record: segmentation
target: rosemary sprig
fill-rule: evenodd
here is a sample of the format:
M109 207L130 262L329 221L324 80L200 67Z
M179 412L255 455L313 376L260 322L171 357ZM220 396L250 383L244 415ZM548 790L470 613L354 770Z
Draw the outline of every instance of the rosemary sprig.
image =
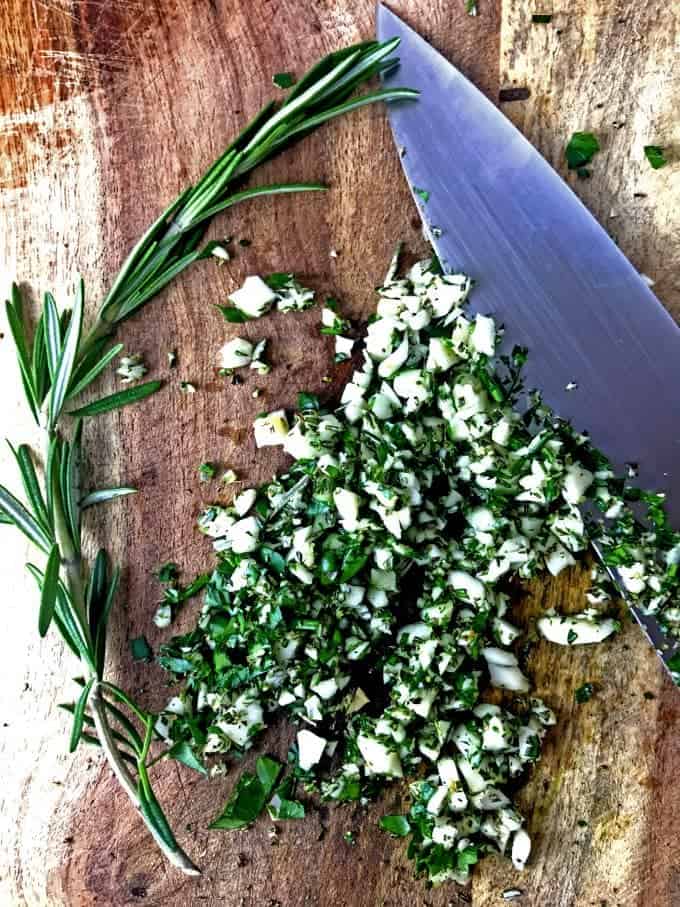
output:
M233 191L250 171L322 124L350 111L381 100L415 99L418 92L404 88L382 89L351 98L355 89L370 78L393 68L399 62L391 55L400 41L396 38L383 43L370 41L351 46L330 54L317 63L292 89L282 103L272 101L265 105L193 187L186 188L156 220L133 248L103 301L97 323L83 346L81 368L91 365L89 357L97 358L101 344L118 324L129 317L193 262L209 255L216 244L201 245L206 229L215 215L240 202L261 196L304 191L322 191L327 187L317 183L274 184Z
M277 184L233 191L252 169L326 121L374 101L416 97L409 89L379 90L352 99L355 87L397 64L391 55L399 39L385 43L365 42L326 56L294 86L283 103L268 103L194 186L184 190L151 226L130 253L104 299L89 334L83 335L85 298L82 280L78 285L72 310L59 314L53 295L46 292L40 316L31 330L18 286L14 286L6 308L27 403L42 433L45 456L44 474L39 476L29 447L12 448L24 489L24 502L0 485L0 522L18 528L46 558L44 567L26 565L41 590L37 629L42 637L54 625L82 666L77 702L62 706L74 716L69 747L73 752L81 742L101 747L114 773L166 858L188 875L200 871L179 846L152 789L149 768L163 757L187 760L174 746L151 756L159 717L141 707L123 690L104 678L107 629L119 582L119 568L111 569L103 548L89 564L82 554L82 513L87 508L136 491L128 486L83 492L81 485L81 449L84 420L138 401L160 390L160 382L148 382L76 407L73 402L95 382L123 347L108 344L117 326L144 305L193 262L210 254L214 244L201 244L211 218L238 202L263 195L324 189L316 183ZM63 424L71 416L71 429Z

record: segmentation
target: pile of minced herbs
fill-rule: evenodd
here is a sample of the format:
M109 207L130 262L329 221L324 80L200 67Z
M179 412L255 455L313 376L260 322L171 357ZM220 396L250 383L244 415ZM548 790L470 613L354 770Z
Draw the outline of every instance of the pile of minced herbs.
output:
M199 528L213 539L218 563L209 580L197 628L163 647L161 664L184 682L181 693L168 704L166 736L197 764L214 755L242 756L269 721L284 713L298 728L289 775L268 804L271 818L298 818L305 808L295 797L296 786L317 792L323 801L364 801L393 779L410 778L411 807L407 815L383 818L385 831L410 838L409 855L430 883L465 882L479 857L493 851L509 854L518 870L524 867L532 845L511 795L541 753L541 742L556 716L534 696L518 658L520 631L508 618L510 584L547 571L554 576L573 563L594 538L635 603L656 615L672 635L679 632L678 581L679 537L666 526L662 496L642 493L615 477L604 457L520 386L525 350L496 358L500 330L489 316L465 314L471 282L464 274L441 275L435 262L420 262L399 279L395 260L379 295L364 341L363 358L336 407L327 410L312 394L301 393L298 413L274 412L258 417L253 427L257 446L281 445L294 461L286 474L259 488L239 492L230 507L212 506L200 515ZM540 634L569 646L600 641L617 631L606 572L597 567L584 612L567 616L548 611L537 623ZM278 274L268 282L252 277L232 298L238 312L256 318L275 305L284 310L307 308L314 296L292 279ZM263 757L256 775L243 775L217 827L247 826L271 795L280 767ZM336 359L349 357L355 345L337 308L327 304L322 311L322 332L336 335ZM263 348L236 338L222 350L226 367L262 365ZM627 501L641 499L647 505L646 529L635 520ZM582 505L588 501L605 518L585 524ZM490 686L506 691L502 706L484 701Z

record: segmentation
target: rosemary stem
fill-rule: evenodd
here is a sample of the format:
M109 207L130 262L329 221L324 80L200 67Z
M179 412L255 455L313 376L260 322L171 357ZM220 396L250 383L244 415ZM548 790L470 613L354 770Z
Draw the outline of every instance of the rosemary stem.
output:
M141 811L141 803L136 786L125 763L121 757L112 737L105 704L101 690L101 684L100 680L95 680L90 700L90 705L98 736L102 749L108 762L118 781L142 819L159 848L170 862L188 876L197 876L201 874L199 869L179 845L172 847L156 832L155 828L147 823Z
M102 692L103 682L97 674L95 667L89 660L81 659L87 681L94 679L89 703L99 742L103 753L119 783L144 822L159 848L170 862L184 873L193 876L200 875L200 870L178 844L172 846L161 837L157 831L146 819L141 808L141 803L136 784L116 745L110 724L106 705ZM60 552L62 574L74 609L78 614L83 632L89 635L82 558L74 546L64 513L60 494L54 494L54 526L55 540ZM140 774L146 771L144 763L148 750L148 744L140 765ZM48 447L56 433L45 430ZM153 718L147 715L147 723L152 727Z

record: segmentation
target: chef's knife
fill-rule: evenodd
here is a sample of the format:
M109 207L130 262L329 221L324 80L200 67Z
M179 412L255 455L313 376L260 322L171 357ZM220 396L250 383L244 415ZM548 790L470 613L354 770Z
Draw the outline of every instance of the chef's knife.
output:
M619 472L635 463L640 487L665 493L672 524L680 529L680 329L618 247L544 158L478 89L420 36L381 3L377 13L378 39L400 37L398 81L420 91L418 103L389 103L388 114L401 161L428 236L445 270L461 270L477 281L471 304L474 311L492 315L505 326L505 344L526 346L531 353L524 371L527 386L539 388L546 403L578 430L588 432L594 445L605 453ZM668 643L654 618L635 613L665 663L679 647ZM388 87L397 76L388 73L384 81Z

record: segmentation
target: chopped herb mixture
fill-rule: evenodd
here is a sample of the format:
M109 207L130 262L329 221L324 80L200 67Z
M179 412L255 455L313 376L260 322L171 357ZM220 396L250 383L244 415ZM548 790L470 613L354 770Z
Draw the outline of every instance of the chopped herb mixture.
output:
M391 835L407 837L415 869L432 883L468 880L473 865L490 850L508 854L518 870L524 867L532 845L511 793L540 756L542 739L556 717L531 691L520 661L519 630L508 617L510 584L547 571L554 576L574 563L593 537L637 605L656 614L669 632L679 635L680 609L676 606L680 539L666 525L662 497L637 491L615 476L604 458L520 384L526 349L496 358L499 331L492 318L465 311L471 280L463 274L442 275L434 262L420 262L399 279L395 260L378 295L377 313L368 326L362 363L344 390L338 408L327 410L313 394L301 393L297 414L279 410L259 416L253 425L257 446L280 445L295 460L286 474L237 496L231 507L211 506L199 517L200 530L213 539L218 564L206 584L204 605L196 629L165 644L159 662L185 684L168 711L166 732L171 743L185 747L199 763L212 754L242 756L273 717L283 713L298 726L292 777L326 801L347 802L373 797L389 780L411 777L409 814L385 817L380 824ZM618 628L607 612L611 593L606 572L597 567L588 596L589 609L578 615L546 614L538 623L543 637L568 645L600 641ZM247 824L264 805L261 780L244 774L220 827ZM270 283L250 278L252 293L230 298L251 313L262 312L277 300ZM346 324L328 302L322 313L323 331L341 336ZM642 530L625 503L638 498L647 506L650 527ZM579 505L588 501L606 517L606 523L587 522ZM271 805L270 814L296 810L285 791ZM500 705L484 701L489 686L508 692Z

